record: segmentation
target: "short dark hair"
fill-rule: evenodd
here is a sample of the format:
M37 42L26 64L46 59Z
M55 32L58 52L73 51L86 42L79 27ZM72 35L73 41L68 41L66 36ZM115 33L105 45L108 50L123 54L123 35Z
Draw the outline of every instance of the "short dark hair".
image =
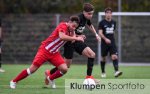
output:
M104 10L105 14L107 11L111 11L112 13L112 9L109 7L108 7Z
M83 11L88 12L93 11L94 10L94 6L92 4L88 3L84 3L83 7Z
M71 16L70 19L70 21L74 22L72 21L75 21L78 25L80 22L80 20L78 16Z

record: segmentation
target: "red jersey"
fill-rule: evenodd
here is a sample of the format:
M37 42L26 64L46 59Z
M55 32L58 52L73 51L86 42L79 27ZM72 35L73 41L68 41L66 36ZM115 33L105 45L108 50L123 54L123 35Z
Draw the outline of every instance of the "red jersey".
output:
M65 41L61 40L59 37L59 32L62 32L66 34L67 35L69 35L68 27L66 22L61 22L52 33L47 39L42 42L42 46L45 46L43 47L51 53L55 53L58 52L61 47L65 44Z

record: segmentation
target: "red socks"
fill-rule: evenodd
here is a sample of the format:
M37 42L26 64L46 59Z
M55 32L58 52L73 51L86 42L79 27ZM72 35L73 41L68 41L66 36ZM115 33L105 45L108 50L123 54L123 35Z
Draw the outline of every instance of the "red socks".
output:
M17 82L25 78L31 74L29 71L28 73L29 69L26 69L24 70L19 74L18 75L14 80L13 78L13 82ZM49 78L51 79L49 80L53 80L62 76L63 74L61 71L57 70L56 72L52 74ZM28 70L28 71L27 72L27 70Z
M14 80L13 78L13 82L17 82L27 77L28 76L27 69L24 70L19 74L18 75Z
M63 74L61 71L57 70L56 72L52 74L49 78L51 79L49 80L53 80L62 76Z

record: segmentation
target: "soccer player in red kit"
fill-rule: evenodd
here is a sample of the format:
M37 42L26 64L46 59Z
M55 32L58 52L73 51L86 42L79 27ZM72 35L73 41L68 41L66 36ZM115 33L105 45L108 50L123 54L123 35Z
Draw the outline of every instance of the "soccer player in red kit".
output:
M37 53L30 67L26 69L22 70L22 72L12 80L10 82L10 88L15 89L16 87L16 83L22 80L36 71L41 65L47 61L48 61L53 65L57 67L58 69L55 73L50 76L47 77L49 83L53 84L53 80L59 77L60 77L67 72L68 69L66 63L65 63L63 58L59 52L59 50L63 44L65 44L66 41L84 41L83 37L77 37L74 35L73 35L75 30L78 26L79 24L79 20L78 16L71 16L69 21L67 22L61 22L52 33L47 39L42 42L40 47L39 48Z

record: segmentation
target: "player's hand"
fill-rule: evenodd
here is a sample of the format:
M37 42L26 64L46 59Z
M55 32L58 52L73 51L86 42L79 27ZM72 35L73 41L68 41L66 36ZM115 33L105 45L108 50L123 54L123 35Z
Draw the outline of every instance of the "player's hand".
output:
M97 34L96 38L98 42L101 42L101 39Z
M74 43L76 41L74 40L70 43Z
M77 42L78 41L80 41L84 42L84 41L83 37L79 36L80 37L76 37Z
M107 38L105 40L106 44L111 44L111 40Z
M83 39L86 39L86 36L84 35L77 35L77 37L83 37Z
M85 35L81 35L82 38L85 39L86 39L86 36Z

